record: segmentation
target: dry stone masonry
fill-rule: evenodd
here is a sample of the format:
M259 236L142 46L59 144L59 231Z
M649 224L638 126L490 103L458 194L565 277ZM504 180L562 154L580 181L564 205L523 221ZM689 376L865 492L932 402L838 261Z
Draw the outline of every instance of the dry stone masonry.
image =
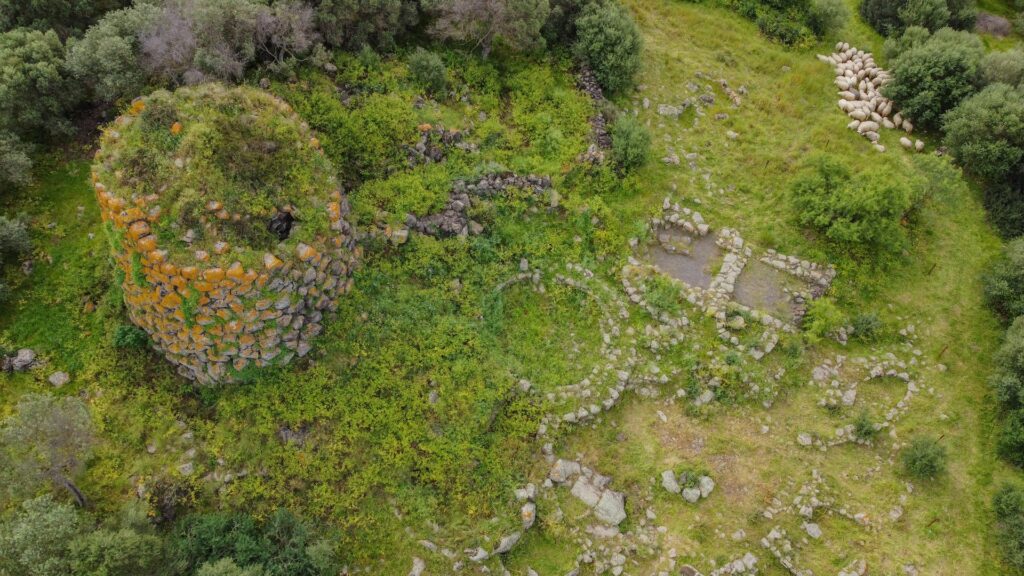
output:
M838 105L851 119L848 127L868 139L878 151L885 152L885 147L879 142L881 128L902 129L909 135L913 130L913 123L895 110L893 101L882 95L880 90L891 78L891 74L877 66L871 53L851 47L847 42L836 43L836 52L828 56L818 55L819 60L835 67L836 76L835 83L839 90L840 99ZM920 140L912 141L904 135L900 140L901 145L908 150L923 151L924 143Z
M352 231L345 218L349 208L316 136L284 101L257 90L208 85L171 92L161 91L135 101L129 110L104 130L91 177L132 321L149 334L155 347L187 377L205 384L228 381L247 368L284 364L311 351L312 341L322 330L323 314L336 309L338 298L351 288L350 271L356 258ZM301 180L292 177L287 165L309 170ZM214 151L202 148L212 138Z

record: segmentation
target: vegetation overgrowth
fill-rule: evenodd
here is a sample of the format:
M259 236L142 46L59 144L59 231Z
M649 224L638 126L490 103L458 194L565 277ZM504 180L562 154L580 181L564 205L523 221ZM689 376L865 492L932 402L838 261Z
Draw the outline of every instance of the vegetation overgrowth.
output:
M18 184L0 196L0 252L9 299L0 303L0 357L31 347L41 358L32 369L2 374L0 410L5 419L0 463L34 464L0 500L0 572L39 574L336 574L343 566L383 574L407 574L413 557L426 558L428 572L448 572L453 561L424 549L421 539L453 551L494 546L501 536L522 528L513 489L542 482L550 466L540 455L548 441L557 456L581 458L627 494L624 533L664 525L657 549L677 549L679 561L709 568L754 549L776 524L800 535L806 527L795 514L764 520L763 507L820 475L822 491L877 518L898 516L877 531L819 512L814 518L827 537L800 545L800 565L829 574L859 558L883 572L1002 574L1022 567L1024 528L1016 458L1024 444L1021 403L1019 246L1010 243L1004 258L982 205L1000 222L989 191L997 183L1012 202L1019 176L988 171L1017 146L1011 124L992 147L979 147L970 118L993 118L992 87L965 86L961 104L941 101L935 120L968 178L945 157L874 151L842 125L828 71L812 57L839 38L880 53L884 40L853 15L870 3L722 4L726 8L657 0L599 3L552 2L540 18L538 4L509 2L509 13L530 17L485 28L488 5L466 0L429 15L412 2L323 2L291 12L266 12L234 0L185 18L180 2L110 12L80 39L67 42L20 31L7 37L52 55L66 49L72 79L89 87L92 104L129 108L134 97L162 85L213 79L261 86L283 99L312 127L351 203L363 256L353 284L309 357L286 368L253 371L231 386L197 387L177 376L128 320L89 183L88 143L63 146L14 124L0 138L6 178ZM603 363L605 305L596 295L548 280L578 264L594 274L579 280L620 292L621 270L654 235L648 225L667 197L703 214L716 230L733 227L752 245L836 266L837 278L795 331L759 362L723 344L714 321L691 305L668 276L651 276L647 294L653 315L634 307L619 326L623 333L644 334L663 313L692 319L682 344L644 358L671 375L654 399L631 394L588 426L537 435L542 418L586 405L557 393ZM567 573L580 552L573 535L585 511L565 488L538 500L537 523L511 552L485 561L493 571ZM815 367L839 357L882 357L895 350L923 387L896 428L877 427L903 394L889 376L862 384L856 406L821 407L819 387L806 385ZM507 172L550 177L549 190L509 189L467 208L479 230L467 235L400 234L409 218L444 212L455 184ZM958 6L922 2L895 15L892 31L927 25L894 51L895 71L914 67L918 47L947 35ZM709 473L720 487L696 506L662 490L655 479L665 470L683 473L685 488ZM152 59L176 17L181 27L210 33L178 60ZM611 145L604 163L586 160L598 112L609 121ZM578 64L590 64L612 101L597 103L577 87ZM260 138L242 129L236 147L207 146L199 157L234 160ZM174 149L172 123L161 117L145 149ZM824 449L802 446L845 427L860 441ZM308 178L308 162L284 176L272 163L258 162L256 179ZM980 76L1006 82L1014 70L978 55ZM223 34L245 28L292 21L291 35ZM658 109L701 94L713 102L672 115ZM629 560L641 569L661 570L659 553L642 551ZM544 291L508 281L525 269L539 273ZM95 442L60 444L69 420ZM629 51L602 62L600 46L626 38ZM714 381L713 402L699 406L680 399L698 397ZM27 456L50 446L60 447L58 462ZM60 116L79 104L42 102ZM765 572L781 569L768 554L758 553ZM34 183L27 176L28 144L34 145ZM752 346L761 335L739 330L737 340ZM462 44L425 44L421 32ZM1000 324L985 300L1010 328L1000 344ZM730 309L730 322L749 323L751 318ZM943 135L924 133L930 151ZM442 146L444 159L431 158L429 146ZM183 121L181 135L202 126ZM89 507L75 509L76 490Z

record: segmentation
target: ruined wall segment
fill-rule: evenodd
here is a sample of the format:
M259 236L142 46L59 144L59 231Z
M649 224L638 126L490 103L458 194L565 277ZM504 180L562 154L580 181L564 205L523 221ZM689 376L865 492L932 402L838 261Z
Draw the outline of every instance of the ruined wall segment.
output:
M323 314L336 309L338 299L351 288L350 273L357 255L353 232L346 220L348 204L317 138L286 102L257 89L209 84L170 92L159 91L140 99L104 130L92 170L92 179L130 319L149 334L155 347L187 377L205 384L230 381L247 369L284 364L309 352L312 339L322 331Z

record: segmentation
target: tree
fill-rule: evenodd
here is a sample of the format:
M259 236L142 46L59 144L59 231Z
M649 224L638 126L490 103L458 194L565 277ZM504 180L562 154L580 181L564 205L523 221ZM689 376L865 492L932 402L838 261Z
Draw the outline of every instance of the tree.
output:
M155 26L162 12L158 6L142 3L133 7L109 13L86 32L83 38L69 45L67 66L70 72L80 81L88 86L95 102L112 103L119 100L129 100L143 93L147 78L140 61L141 48L139 38L140 33Z
M65 76L64 57L64 47L54 31L42 32L21 28L0 34L0 132L10 132L27 141L38 140L43 136L54 136L70 134L72 128L65 115L75 102L77 92Z
M946 134L944 142L954 156L965 169L990 181L1012 183L1016 188L1024 174L1024 93L1005 84L993 84L966 100L946 116L944 123Z
M800 224L818 230L831 240L848 248L859 249L867 253L890 252L898 251L905 245L906 237L901 222L916 206L916 192L901 181L884 174L871 172L853 176L845 165L830 156L820 155L811 158L791 186L790 196Z
M990 380L997 398L1004 407L1011 409L1024 408L1024 316L1018 316L1007 331L1002 344L996 353L993 359L996 368Z
M860 11L862 18L883 36L891 36L900 32L904 26L898 12L907 4L907 0L863 0L860 5Z
M431 32L438 37L471 43L480 48L482 57L487 58L495 44L502 44L513 50L520 51L543 47L546 43L540 32L549 14L548 0L441 0L433 7L437 17Z
M845 25L849 18L849 11L842 0L812 0L807 18L809 26L816 36L823 37L837 32Z
M318 0L315 7L317 24L327 43L333 46L350 49L358 49L365 45L369 45L379 49L390 49L394 47L395 40L419 22L419 2L412 0Z
M29 27L44 31L52 29L65 37L86 28L105 12L119 8L129 3L129 0L0 0L0 31L5 31L15 27Z
M1000 487L993 499L993 505L997 522L997 539L1006 562L1013 567L1019 569L1024 569L1024 490L1015 484L1006 483Z
M9 463L8 470L23 488L25 483L49 482L55 487L68 490L80 506L85 506L86 499L74 483L74 479L82 470L93 445L92 423L86 405L76 397L57 398L47 394L27 394L18 402L15 414L6 419L0 431L0 448ZM8 487L16 488L12 482Z
M894 35L886 39L883 45L883 53L889 61L894 61L903 53L926 42L931 34L928 29L920 26L910 26L905 29L901 35Z
M905 5L897 11L904 26L920 26L933 32L947 26L949 23L951 14L945 0L908 0Z
M320 38L315 26L315 13L312 7L296 0L276 2L271 7L261 7L257 13L256 26L256 39L260 54L275 65L281 65L310 51Z
M943 115L973 93L979 64L984 53L984 46L976 35L944 28L931 36L927 41L902 53L892 66L893 80L883 88L884 94L895 102L903 114L920 127L938 130Z
M77 576L134 576L144 574L155 574L162 559L162 540L156 535L148 531L141 532L127 527L116 529L101 529L83 534L71 542L68 553L73 574Z
M651 144L651 139L650 135L643 125L632 115L623 113L617 117L611 128L612 146L612 158L619 167L624 170L631 170L643 165L648 158Z
M75 509L68 505L55 502L49 494L22 503L12 518L0 524L0 574L32 576L64 576L71 573L68 552L72 542L83 530L82 522Z
M1017 48L1000 52L991 52L985 55L980 64L980 80L982 85L1001 83L1016 87L1024 80L1024 51Z
M605 89L611 92L620 92L631 86L635 75L640 69L643 44L639 31L628 10L616 2L607 1L587 5L576 22L577 32L577 40L574 46L574 51L577 58L592 69L598 80Z
M1009 242L1004 248L1002 254L982 277L982 282L987 303L1006 321L1010 321L1024 314L1024 237Z

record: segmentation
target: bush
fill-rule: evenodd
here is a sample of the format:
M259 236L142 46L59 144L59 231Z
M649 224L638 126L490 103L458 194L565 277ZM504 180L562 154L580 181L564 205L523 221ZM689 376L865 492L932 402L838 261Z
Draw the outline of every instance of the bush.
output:
M884 174L873 172L852 177L846 166L830 156L820 155L809 160L805 169L793 182L790 195L799 223L817 230L837 244L860 249L862 253L896 252L906 244L906 237L901 221L917 204L916 192L902 182Z
M10 132L27 141L40 140L42 136L62 136L72 133L72 126L65 116L75 103L77 92L65 76L65 54L64 47L54 31L42 32L21 28L0 34L0 128L0 132Z
M865 21L885 37L899 34L908 26L919 25L935 30L947 25L959 30L968 30L973 28L976 16L975 0L864 0L860 6L860 12Z
M902 451L901 457L904 470L911 477L921 480L932 479L945 472L947 456L946 449L935 440L931 438L918 437L912 440L908 446Z
M904 6L897 11L904 26L920 26L933 32L947 26L951 15L945 0L908 0Z
M816 343L835 332L845 324L846 318L832 300L828 298L820 298L811 302L802 323L805 335L810 343Z
M119 324L113 334L112 343L115 348L140 348L145 346L149 343L149 338L145 331L132 324Z
M856 438L863 441L870 441L877 436L879 430L875 428L874 423L866 411L862 411L854 422L853 436Z
M1018 87L1024 79L1024 51L1017 48L1000 52L991 52L985 55L980 64L980 84L985 85L1000 83Z
M84 527L76 511L70 505L54 502L49 494L22 503L17 512L9 519L0 525L0 574L15 574L27 576L64 576L71 573L68 553L72 540L82 532Z
M893 100L905 116L911 119L919 127L938 130L943 113L952 109L973 93L979 65L984 52L983 44L976 35L945 28L935 33L923 43L904 52L899 56L892 67L893 79L883 90L884 94Z
M892 36L886 39L883 46L883 53L890 62L894 61L903 53L926 42L931 35L928 29L918 26L910 26L904 30L902 34Z
M147 80L139 60L140 46L138 37L140 32L154 25L161 13L155 5L140 4L134 7L110 13L88 30L82 39L69 45L67 66L71 73L90 88L94 101L111 103L121 99L129 99L142 93Z
M242 567L261 565L266 576L316 576L322 573L332 573L329 566L323 566L324 559L310 553L319 543L306 523L286 510L277 510L265 523L259 524L251 517L243 513L221 512L191 515L183 519L175 529L172 540L174 562L177 569L190 573L209 563L215 563L224 558L229 558ZM229 570L223 574L233 574Z
M898 34L903 28L903 23L899 13L906 4L908 0L863 0L860 5L860 14L867 23L884 36L892 36Z
M1024 235L1024 194L1019 183L1013 184L1002 182L987 182L983 189L983 199L989 217L1004 237L1014 237Z
M410 73L416 83L432 95L443 94L447 88L447 70L441 58L438 54L431 52L419 47L408 57L408 65Z
M130 0L0 0L0 32L16 27L29 27L44 31L52 29L63 36L67 36L82 30L107 11L119 8L130 3Z
M877 338L882 329L882 323L878 315L872 312L858 314L854 317L851 323L853 328L853 337L858 340L864 342L871 342Z
M31 243L27 228L24 222L18 219L10 219L0 215L0 263L3 263L3 256L16 256L24 254L31 250Z
M642 166L649 156L651 143L650 135L644 126L633 115L623 113L618 116L611 127L612 149L612 159L622 170L630 170Z
M843 0L812 0L808 16L808 25L817 37L824 37L837 32L844 27L849 18L849 12Z
M944 124L946 135L944 142L959 163L969 171L994 183L1010 183L1017 184L1024 175L1024 95L1019 91L1004 84L994 84L969 98L946 116Z
M997 441L997 451L1005 460L1017 467L1024 468L1024 410L1019 409L1009 413L1004 420Z
M545 41L541 33L549 12L548 0L436 0L432 6L437 15L430 32L437 37L469 43L481 49L482 58L486 59L495 45L500 44L512 50L521 51L545 47Z
M223 558L217 561L204 563L196 572L196 576L263 576L266 574L262 567L257 565L244 567L240 567L230 558Z
M1007 564L1018 569L1024 569L1024 490L1015 484L1006 483L1002 485L993 498L993 505L997 522L996 530L997 538L1003 557Z
M0 186L19 187L27 185L31 181L32 161L29 155L29 149L17 136L10 132L0 132Z
M639 30L627 9L615 2L608 1L587 5L576 22L577 32L577 40L574 46L574 51L578 59L591 68L603 88L611 92L621 92L632 86L634 77L641 67L642 41Z
M1024 314L1024 237L1009 242L1003 249L1003 253L982 276L982 281L985 297L989 306L1006 321L1010 321Z
M419 3L414 0L318 0L316 4L317 26L327 43L333 46L350 49L358 49L366 45L387 50L395 47L395 41L419 21Z
M72 541L68 555L72 569L71 573L77 576L132 576L157 573L162 561L162 540L154 534L142 533L129 528L121 528L116 530L102 529L87 533Z

